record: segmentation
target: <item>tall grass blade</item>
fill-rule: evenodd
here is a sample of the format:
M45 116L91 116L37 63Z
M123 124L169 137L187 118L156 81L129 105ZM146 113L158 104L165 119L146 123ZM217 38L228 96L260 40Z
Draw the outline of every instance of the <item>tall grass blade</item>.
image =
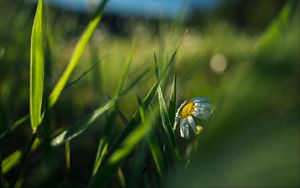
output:
M9 126L9 128L5 130L5 131L0 134L0 139L4 138L8 133L14 130L19 126L25 123L29 118L29 117L30 116L26 115L16 121L13 125Z
M160 150L159 146L157 142L154 138L154 136L151 136L151 138L149 138L148 143L149 148L153 159L155 164L156 169L162 181L164 178L165 168L163 159L162 154Z
M41 112L43 96L44 80L44 56L43 33L43 1L39 0L36 12L32 29L30 55L30 116L31 126L34 133L41 122Z
M121 168L118 168L118 178L120 182L121 187L124 188L126 187L126 181L125 176Z
M97 68L100 62L100 61L92 65L89 69L85 71L77 78L71 82L66 85L63 90L65 90L75 84L79 81L90 72L96 68Z
M169 105L168 110L169 118L171 122L171 126L172 125L176 124L173 122L175 121L176 105L176 95L177 91L176 82L177 78L175 73L174 77L171 90L170 97ZM173 126L173 130L175 130L175 127Z
M146 141L142 142L140 147L136 150L133 160L134 161L130 178L129 179L129 183L128 187L133 188L137 188L139 185L141 178L143 174L143 171L145 167L146 153L147 155L146 145Z
M145 107L147 109L151 103L157 91L158 87L162 80L166 75L166 74L169 69L171 64L172 64L177 52L177 49L172 55L167 65L163 71L162 73L154 84L151 89L146 96L143 101L143 104ZM118 148L126 136L140 123L140 119L139 112L135 112L133 116L130 120L124 131L121 134L116 140L113 144L109 150L108 155L109 155L117 148Z
M87 27L81 36L78 42L77 43L74 51L70 61L66 69L56 85L51 93L49 97L49 106L50 108L55 104L58 99L68 80L79 61L87 45L96 29L102 18L103 11L106 4L108 0L103 0L99 8L97 13L94 18L90 21Z
M8 172L18 164L20 160L22 155L22 151L20 150L16 150L8 156L2 160L2 173L5 174ZM39 139L35 139L35 140L31 149L31 151L33 151L37 149L37 148L40 144L41 143Z
M150 117L146 116L146 113L144 107L140 106L139 111L141 118L141 126L132 132L124 139L119 148L114 151L107 161L107 163L104 167L100 169L96 176L92 180L90 186L93 187L101 187L105 186L115 172L124 160L132 151L139 142L143 140L150 132L152 128L151 123Z
M159 85L158 90L158 96L160 115L164 132L168 139L170 146L171 144L171 149L178 160L179 157L179 152L177 146L175 137L174 133L172 129L172 125L169 117L166 105L166 103L163 96L162 91L161 85ZM158 68L156 58L155 59L155 67L156 73L158 76Z
M71 140L78 136L82 133L98 118L104 113L112 108L122 97L124 95L128 92L144 77L146 72L144 72L136 78L121 94L120 96L107 101L106 103L98 108L93 112L77 122L70 128L69 129L64 131L52 140L51 143L52 146L57 146L61 144Z
M114 98L108 101L103 105L98 108L93 112L77 122L69 129L64 131L52 140L51 143L52 146L57 146L61 144L71 140L76 137L82 133L99 117L105 112L110 109L119 98Z
M172 125L168 115L168 113L165 101L163 96L161 87L159 87L158 92L158 97L160 114L163 128L164 132L167 137L170 144L172 148L171 149L176 158L179 159L179 152L176 141L174 133L172 129Z
M65 144L65 148L66 162L66 168L68 172L70 171L71 161L71 154L70 147L70 143L68 140Z
M16 166L16 165L19 161L21 157L22 153L20 150L18 150L14 152L7 157L3 160L1 166L2 164L2 173L5 174L11 170L12 168Z
M129 71L129 69L131 65L135 50L135 43L133 42L129 53L127 57L123 71L121 75L120 80L118 84L117 88L115 92L115 96L116 96L120 95L125 86Z
M106 152L107 152L108 144L106 140L107 139L101 139L99 143L96 157L93 169L93 177L96 174L100 166L102 161L103 161L103 158Z
M95 186L95 181L97 185L101 184L103 187L103 184L98 182L107 181L107 177L111 177L115 172L115 168L114 165L118 163L123 157L127 156L128 153L132 148L129 147L124 147L128 149L125 150L121 149L124 142L126 143L126 139L127 139L129 134L140 124L143 118L142 116L144 111L140 109L143 108L147 109L151 103L154 97L161 82L166 75L170 67L173 62L177 52L177 49L172 55L168 63L162 72L163 73L159 76L149 92L144 99L142 103L139 107L139 111L135 112L133 116L126 127L109 149L108 154L104 157L103 162L103 167L99 169L99 171L96 175L91 178L90 183Z
M265 32L262 36L261 40L259 44L259 47L263 50L268 47L271 46L272 42L280 36L285 30L291 22L292 19L290 18L294 18L294 14L297 12L295 10L297 6L297 2L295 1L288 1L285 5L280 12L280 13L277 18L277 19L274 20L272 24L271 23Z

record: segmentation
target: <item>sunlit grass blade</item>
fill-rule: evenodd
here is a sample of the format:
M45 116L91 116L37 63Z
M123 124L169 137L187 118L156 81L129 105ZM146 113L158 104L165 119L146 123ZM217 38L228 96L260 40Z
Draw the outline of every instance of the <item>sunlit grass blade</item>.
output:
M107 152L108 144L106 140L107 139L100 139L100 141L98 145L98 148L96 157L93 169L93 173L91 174L95 175L97 172L103 160L103 158L106 152Z
M104 104L98 108L93 112L77 122L70 128L69 129L64 131L52 140L51 143L52 146L57 146L67 141L69 141L80 135L82 133L98 118L104 113L112 108L122 97L124 95L128 92L145 76L147 71L145 71L134 80L121 94L121 95L110 100L109 100Z
M111 108L119 98L114 98L108 101L103 105L98 108L93 112L77 122L69 129L64 131L52 140L51 143L52 146L57 146L61 144L71 140L76 137L82 133L99 117L105 112Z
M168 110L169 118L171 122L171 126L172 125L176 124L173 122L175 121L176 105L176 94L177 90L176 83L176 75L175 73L174 77L171 90L170 97L169 105ZM173 130L175 130L175 127L173 126Z
M2 173L5 174L9 172L12 169L19 163L22 156L22 151L20 150L16 150L8 156L2 160ZM41 143L39 139L35 139L35 140L31 149L31 151L33 151L37 149L37 148L40 144Z
M14 152L7 157L3 160L1 166L2 164L2 173L5 174L11 170L12 168L16 166L16 163L17 165L21 157L21 155L22 155L20 150L18 150Z
M32 29L31 41L30 56L30 116L31 126L34 133L41 122L41 112L43 96L44 82L44 55L43 32L43 1L39 0L36 12Z
M106 184L110 179L124 160L141 141L146 138L146 137L150 132L152 128L151 124L151 120L149 116L146 116L146 113L144 107L140 106L139 111L141 118L141 126L137 128L137 129L133 131L125 138L121 144L121 146L115 150L106 162L108 163L102 168L101 167L99 171L97 174L92 180L90 184L90 187L104 187Z
M81 36L78 42L77 43L74 51L70 61L66 69L56 85L51 93L49 97L49 107L51 107L55 104L58 99L68 80L79 61L87 45L96 29L102 18L103 11L105 6L107 2L107 0L103 0L96 15L95 16L89 23L87 27Z

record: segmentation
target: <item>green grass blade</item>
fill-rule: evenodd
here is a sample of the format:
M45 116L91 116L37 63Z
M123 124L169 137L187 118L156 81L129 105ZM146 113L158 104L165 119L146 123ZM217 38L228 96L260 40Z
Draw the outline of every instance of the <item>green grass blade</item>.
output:
M98 62L93 65L87 70L83 72L80 76L71 82L66 85L63 90L66 90L67 89L79 81L90 72L96 68L97 68L98 64L102 61L100 61Z
M160 114L162 122L162 124L164 132L165 133L172 148L171 148L176 158L179 159L179 151L177 146L176 139L174 133L172 129L172 125L169 118L167 109L165 101L163 96L161 87L159 87L158 92L158 97Z
M159 146L157 142L154 138L154 136L151 136L151 138L149 138L148 143L149 148L153 159L155 164L156 169L162 181L163 179L164 181L164 176L165 168L163 159Z
M105 138L103 139L101 139L99 143L96 157L93 169L93 177L96 174L103 160L103 158L106 152L107 152L108 144Z
M35 132L41 121L41 112L43 95L44 81L44 56L43 33L43 1L39 0L36 12L32 29L31 41L30 62L30 116L31 126L34 132Z
M169 118L171 122L171 126L172 125L176 124L173 122L175 121L176 105L176 92L177 94L176 82L177 78L175 73L174 77L171 90L170 96L169 109L168 107ZM173 130L175 130L175 127L173 126Z
M70 143L68 140L65 144L65 149L66 163L66 168L68 172L70 171L71 163L71 154L70 147Z
M9 126L9 128L0 134L0 139L4 138L8 133L13 131L14 130L19 126L25 123L30 118L28 117L30 116L26 115L16 121L13 125Z
M135 46L134 41L131 47L130 51L127 57L123 71L121 75L120 80L118 84L117 88L115 92L115 96L116 96L120 95L125 86L129 71L129 69L131 65L135 50Z
M22 152L21 150L17 150L15 151L5 158L3 160L1 166L2 164L2 173L5 174L15 167L19 162L22 156ZM41 143L39 139L36 139L32 146L31 151L33 151L37 149L40 144Z
M119 147L122 142L131 131L140 123L140 119L139 112L135 112L133 116L130 120L124 131L121 134L112 145L108 153L109 156L115 149ZM162 80L166 75L166 74L169 69L171 64L172 64L177 52L178 51L175 51L169 61L169 62L165 68L162 73L146 96L143 101L143 106L144 104L145 108L148 108L152 101L157 91L157 89Z
M170 146L171 144L171 149L178 160L179 156L179 153L174 133L172 129L172 124L169 117L166 105L166 103L163 96L162 91L161 85L159 85L158 90L158 97L160 114L162 122L163 129L168 139ZM158 77L158 67L155 53L154 55L155 59L155 66L156 74ZM174 86L173 84L173 88L175 88Z
M74 51L70 61L66 69L56 85L51 93L49 97L49 106L50 108L55 104L58 99L68 80L79 61L87 45L96 29L102 18L103 11L105 6L107 2L107 0L103 0L98 11L96 15L89 23L87 27L77 43Z
M125 138L121 144L121 146L114 151L107 161L106 165L102 168L101 168L97 174L99 176L94 176L96 177L92 179L90 186L93 187L103 187L110 179L124 160L133 150L137 144L139 144L150 132L152 128L151 123L150 117L146 116L145 110L141 105L139 109L139 111L141 118L141 122L142 122L140 127L133 131Z
M105 153L106 153L107 148L108 144L108 138L109 138L111 134L112 126L109 126L113 124L118 111L117 102L110 108L109 115L106 121L105 125L107 125L103 134L104 136L101 137L99 142L97 154L96 159L94 163L93 174L92 173L93 177L97 172L99 168ZM114 97L117 97L121 95L122 91L123 90L126 83L126 80L128 76L130 66L132 62L134 51L134 44L132 44L132 46L127 58L125 65L125 66L121 75L120 80L117 87L115 92ZM101 153L101 156L97 156L100 155Z
M99 117L105 112L111 108L116 102L120 98L114 98L108 101L103 105L98 108L93 112L77 122L69 129L64 131L52 140L51 143L52 146L57 146L61 144L71 140L76 137L82 133Z
M128 187L132 188L136 188L138 187L140 182L142 178L141 178L143 174L143 171L145 167L146 153L147 155L146 145L146 141L142 142L140 148L136 150L133 161L135 161L133 165L132 170L130 174L129 183Z
M21 157L22 153L20 150L18 150L14 152L7 157L3 160L1 166L2 164L2 173L5 174L9 171L14 167L16 166L16 165L19 161Z
M146 120L145 111L140 108L140 113L142 122L142 126L138 128L133 132L129 135L127 136L120 148L117 149L111 156L109 160L109 163L112 164L116 164L118 163L128 155L133 149L135 145L139 143L140 139L141 141L151 129L151 124L150 126L149 120Z
M124 188L126 187L126 183L125 176L121 168L118 168L118 178L120 182L121 187Z
M51 143L52 146L57 146L61 144L71 140L78 136L82 133L98 118L104 113L112 108L122 97L124 95L128 92L145 76L145 72L144 72L136 78L121 94L120 96L107 101L106 103L98 108L93 112L77 122L69 129L64 131L52 140Z
M269 48L267 47L272 46L273 41L279 37L285 30L291 22L292 19L290 18L293 18L295 13L296 13L295 8L296 10L297 5L296 1L288 1L285 5L280 12L280 13L277 18L273 21L262 36L259 45L260 49L263 50L266 48Z
M135 128L139 125L142 120L142 114L140 109L137 113L136 111L126 127L116 140L109 149L108 153L103 160L104 165L95 176L92 177L90 181L93 185L95 181L99 182L97 184L105 179L107 180L106 176L111 176L115 171L114 167L112 167L120 161L118 160L124 159L122 158L128 154L128 152L133 148L127 147L126 146L127 150L120 149L130 133L132 133ZM177 49L172 55L167 65L162 72L162 73L152 87L148 94L147 94L139 108L139 110L142 106L143 108L147 109L151 103L157 91L158 87L168 71L170 67L173 62L177 52ZM105 173L106 174L101 174L101 173ZM109 172L106 171L109 170Z

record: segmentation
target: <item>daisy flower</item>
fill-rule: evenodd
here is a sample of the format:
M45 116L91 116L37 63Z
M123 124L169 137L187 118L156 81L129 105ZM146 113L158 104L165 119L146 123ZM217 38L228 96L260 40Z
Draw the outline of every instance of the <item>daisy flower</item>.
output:
M175 129L179 123L180 127L180 134L182 138L184 138L188 139L189 137L189 125L196 135L202 132L203 131L203 127L199 125L196 124L196 122L200 122L202 124L210 118L213 110L213 106L207 102L209 98L207 97L197 97L199 98L195 98L188 100L184 101L178 109L176 113L175 122Z

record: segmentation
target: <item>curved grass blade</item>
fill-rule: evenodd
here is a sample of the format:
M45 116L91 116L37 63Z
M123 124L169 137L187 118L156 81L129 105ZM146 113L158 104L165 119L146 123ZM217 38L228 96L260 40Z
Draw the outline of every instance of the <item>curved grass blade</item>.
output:
M68 172L70 172L71 162L71 156L70 143L68 140L65 144L65 152L66 160L65 158L66 162L66 168Z
M120 98L113 98L105 103L105 104L101 106L93 112L77 122L69 129L64 131L52 140L51 143L52 146L57 146L61 144L71 140L79 135L85 131L95 120L105 112L111 108L116 102Z
M14 152L7 157L3 160L1 166L2 164L2 173L5 174L11 170L12 168L16 166L19 161L21 157L22 153L20 150L18 150Z
M32 29L31 41L30 62L30 118L31 126L34 133L41 122L41 112L43 95L44 81L44 57L43 34L43 1L39 0L36 12Z
M16 166L19 162L22 156L22 152L21 150L17 150L2 160L2 173L5 174L7 173ZM35 140L31 149L31 151L32 151L36 150L39 145L40 145L41 141L39 139L35 139ZM23 152L24 154L24 151Z
M79 61L85 49L93 34L96 29L102 18L104 8L108 0L103 0L96 15L95 16L89 23L87 27L77 43L74 51L70 61L66 69L56 85L51 93L49 97L49 106L50 108L55 104L58 99L68 80Z
M94 176L97 172L100 166L104 156L107 151L108 145L107 141L105 140L107 139L101 139L98 145L98 148L96 157L93 169L93 174Z
M145 76L147 71L145 71L140 75L136 78L137 79L123 91L120 96L119 96L107 101L106 103L98 108L93 112L77 122L69 129L64 131L52 140L51 143L52 146L57 146L61 144L71 140L78 136L82 133L98 118L104 113L112 108L122 97L124 95L128 92Z
M144 165L146 158L146 153L147 155L146 148L146 143L144 140L141 144L141 146L136 151L134 155L134 157L133 161L135 161L132 168L131 175L129 179L129 183L128 187L133 188L137 188L140 182L141 178L141 177L143 174L143 170L145 170L145 163Z
M170 146L171 144L171 149L173 152L176 158L179 159L179 151L177 147L176 141L174 133L172 129L172 125L169 117L166 105L166 103L163 96L162 91L161 85L159 85L158 88L158 97L160 114L162 123L163 129L168 139ZM156 55L155 58L155 65L156 75L158 75L158 68L156 59Z
M137 112L135 112L133 116L124 130L121 134L112 145L108 153L109 156L116 148L118 148L126 136L140 123L140 118L138 110ZM158 87L162 80L165 76L171 65L172 64L177 52L177 49L173 54L164 70L152 87L151 89L146 96L143 101L143 104L145 107L147 109L151 103L157 91Z
M96 68L101 61L98 62L92 65L89 69L85 71L77 78L71 82L66 85L63 90L66 90L67 89L79 81L90 72Z
M172 148L171 149L176 158L179 159L180 157L179 153L179 149L178 149L174 133L172 129L172 125L169 118L168 113L166 106L166 104L163 96L161 87L159 87L158 92L158 97L160 114L162 123L163 129L165 133Z
M106 184L117 170L127 156L132 152L136 145L138 145L150 132L152 128L151 124L151 120L150 117L146 116L145 110L143 106L140 106L139 111L141 118L141 126L132 132L124 139L119 148L115 150L106 162L107 162L103 168L101 168L97 174L100 176L95 176L92 180L90 184L90 187L104 187Z
M171 122L171 126L172 125L176 124L173 122L175 121L176 105L176 92L177 94L176 82L177 78L175 73L174 77L171 90L170 97L168 112L169 114L169 118ZM173 126L173 130L175 130L175 127Z
M149 138L148 143L149 148L153 159L155 164L156 169L162 181L163 179L164 181L164 175L165 169L164 162L159 146L157 142L154 138L154 136L151 136L151 138Z
M170 67L173 62L177 52L177 49L172 55L168 63L154 84L149 92L144 99L142 103L139 107L139 111L135 112L133 116L126 127L116 140L112 145L109 150L107 154L104 158L102 163L104 163L102 169L101 167L98 173L90 179L90 184L94 185L96 181L99 186L99 182L106 181L108 181L106 177L109 177L116 172L115 171L114 167L116 161L117 163L122 157L126 156L128 150L118 150L123 147L122 146L129 134L139 125L142 120L142 114L140 108L142 108L147 109L150 105L154 97L161 82L166 75ZM116 153L116 151L120 151Z
M4 138L8 133L14 130L19 126L25 123L29 118L29 117L30 116L26 115L16 121L13 125L9 126L9 128L0 134L0 139Z

